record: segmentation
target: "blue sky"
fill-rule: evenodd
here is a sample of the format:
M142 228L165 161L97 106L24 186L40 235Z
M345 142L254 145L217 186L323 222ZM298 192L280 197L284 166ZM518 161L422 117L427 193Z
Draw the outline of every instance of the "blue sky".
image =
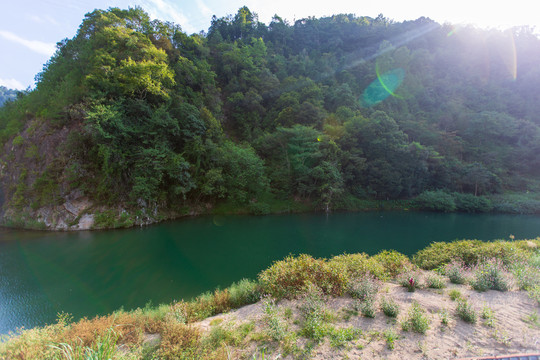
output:
M530 25L540 28L538 15L540 7L530 0L497 1L477 0L454 0L445 2L430 0L390 0L368 1L333 0L324 2L303 0L299 1L284 0L263 1L259 0L128 0L106 1L102 0L3 0L0 13L0 85L21 89L34 85L34 78L54 52L56 43L64 38L73 38L85 14L97 8L141 6L154 18L170 21L180 24L185 32L192 33L208 29L212 15L220 17L235 13L241 6L246 5L259 15L259 20L268 24L275 13L292 22L296 19L311 16L322 16L340 13L350 13L375 17L380 13L396 21L413 20L421 16L425 16L442 23L447 22L458 24L473 24L483 27L500 27L505 28L517 25Z

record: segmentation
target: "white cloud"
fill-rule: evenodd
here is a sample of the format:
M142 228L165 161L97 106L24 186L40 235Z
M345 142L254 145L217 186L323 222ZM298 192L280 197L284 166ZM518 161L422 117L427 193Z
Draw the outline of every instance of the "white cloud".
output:
M28 14L27 17L34 22L40 24L51 24L56 26L60 25L59 24L55 19L48 15L44 15L40 16L36 15Z
M56 44L52 43L48 43L40 41L34 40L29 40L22 38L15 34L8 31L4 31L0 30L0 36L7 40L17 43L37 53L49 56L52 56L56 50Z
M200 12L203 16L207 17L211 17L213 14L212 10L205 4L203 0L197 0L197 5Z
M145 0L147 10L151 17L160 19L161 20L171 20L175 23L181 26L183 30L189 32L193 32L197 31L189 22L186 16L174 6L165 0Z
M3 86L12 89L21 90L25 90L26 88L24 85L17 80L12 78L13 79L4 79L0 78L0 86Z

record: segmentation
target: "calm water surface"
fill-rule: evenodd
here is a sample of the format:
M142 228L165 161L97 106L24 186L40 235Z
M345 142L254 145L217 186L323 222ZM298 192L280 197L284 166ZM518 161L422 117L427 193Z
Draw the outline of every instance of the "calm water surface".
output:
M59 233L0 230L0 335L22 326L26 328L55 322L57 312L64 311L73 314L75 318L107 313L123 307L129 309L143 306L149 301L155 304L187 299L220 286L225 287L245 277L252 278L274 261L291 254L307 253L317 257L327 257L343 253L363 252L374 254L383 249L392 249L410 255L432 242L468 238L487 240L505 238L512 234L518 239L540 236L540 216L445 214L410 212L368 212L354 213L281 215L259 217L247 216L225 216L190 218L140 229L94 232Z

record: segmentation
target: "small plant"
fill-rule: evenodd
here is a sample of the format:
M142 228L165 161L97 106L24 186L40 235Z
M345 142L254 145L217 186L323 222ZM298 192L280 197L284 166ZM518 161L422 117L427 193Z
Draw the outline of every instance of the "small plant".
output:
M453 261L455 262L452 262L446 266L446 274L448 277L451 283L456 284L465 284L466 282L467 276L467 270L468 270L463 264Z
M264 315L263 320L267 327L267 332L270 337L275 341L280 341L285 337L286 333L286 325L279 316L279 311L274 299L267 298L263 300L263 311Z
M327 320L328 322L328 314L325 305L322 292L314 286L308 286L305 292L301 306L299 308L303 318L301 333L302 335L319 342L322 340L328 331Z
M537 311L535 310L534 310L528 315L521 319L532 327L540 328L540 319Z
M462 298L462 295L460 291L456 289L451 289L448 294L451 300L454 301L458 300Z
M457 305L456 310L457 314L460 318L466 322L473 324L475 324L477 320L477 314L473 307L464 299L459 299Z
M481 313L481 318L485 320L485 324L490 327L494 327L495 325L495 319L493 310L489 307L488 306L484 306Z
M441 324L444 326L448 326L450 321L449 320L449 313L447 309L442 309L439 311L439 315L441 322Z
M376 317L375 316L376 311L374 303L375 304L373 299L367 299L361 303L360 308L362 315L366 317L372 318Z
M413 292L418 288L420 287L419 275L412 273L405 273L398 277L400 285L406 288L409 292Z
M395 346L395 342L398 338L399 340L399 336L392 327L389 329L388 329L383 332L383 336L385 339L388 349L393 350Z
M370 299L374 299L380 288L381 282L371 276L367 276L352 282L349 286L348 292L352 297L361 301L365 301Z
M413 302L408 314L407 318L401 323L403 331L407 331L411 330L418 333L423 334L429 329L429 325L430 321L425 309L422 308L419 303Z
M510 279L508 272L500 260L496 259L489 259L478 264L473 270L473 279L471 285L476 291L485 291L490 289L502 291L508 291L511 287Z
M383 297L380 304L381 309L385 315L392 318L396 318L398 316L399 312L399 306L393 299L388 297Z
M431 273L427 276L426 281L426 283L427 287L437 289L441 289L445 287L446 286L445 281L445 279L441 276L435 273Z
M530 298L534 300L540 305L540 285L537 285L528 290L528 294Z
M331 328L328 332L328 336L330 341L330 345L335 348L343 347L346 342L352 341L359 338L361 334L361 330L353 327L346 328Z
M528 262L524 261L518 261L511 265L511 271L515 278L519 289L524 290L528 290L536 286L540 285L540 264L537 264L538 261L536 256L532 256Z

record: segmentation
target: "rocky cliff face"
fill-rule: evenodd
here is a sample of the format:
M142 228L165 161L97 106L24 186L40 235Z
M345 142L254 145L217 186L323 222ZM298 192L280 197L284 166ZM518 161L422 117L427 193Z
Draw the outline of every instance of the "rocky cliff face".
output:
M32 119L27 122L26 128L20 134L5 144L0 159L0 223L7 226L56 230L85 230L94 227L94 214L96 210L94 203L89 196L79 189L74 188L70 182L69 166L71 161L70 155L64 150L69 133L73 131L80 131L81 123L75 123L68 128L54 129L44 121L39 119Z

